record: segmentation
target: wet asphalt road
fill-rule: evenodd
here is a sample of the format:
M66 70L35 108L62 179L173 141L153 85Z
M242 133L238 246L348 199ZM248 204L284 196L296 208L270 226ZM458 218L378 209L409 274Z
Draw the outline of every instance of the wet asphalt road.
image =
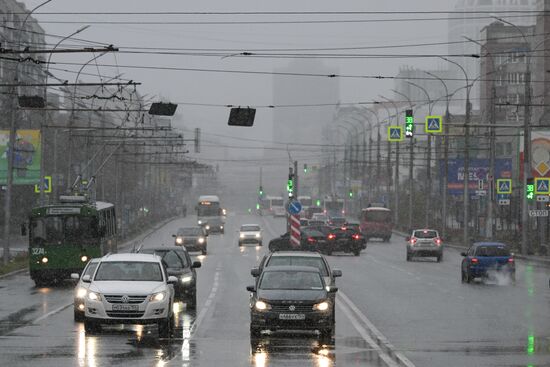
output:
M82 323L73 323L72 312L73 283L67 282L54 287L35 288L27 273L0 280L0 366L259 366L377 366L396 365L396 359L409 366L550 366L550 291L548 287L549 269L518 261L517 286L508 285L504 280L466 285L460 282L460 256L456 250L447 249L442 264L427 259L406 263L403 239L395 236L390 243L371 242L359 258L339 253L328 258L332 267L342 269L344 274L339 281L336 336L332 343L320 344L315 335L274 335L251 343L248 333L248 294L244 287L253 283L249 272L267 249L251 246L239 248L235 231L241 223L260 223L264 229L264 242L284 231L284 220L243 215L228 215L225 235L210 235L207 256L195 256L204 264L198 271L198 305L196 313L187 311L183 305L178 305L176 337L171 340L158 340L155 327L126 326L105 328L101 335L85 335ZM193 217L172 221L145 240L145 247L172 244L171 234L180 226L194 223Z

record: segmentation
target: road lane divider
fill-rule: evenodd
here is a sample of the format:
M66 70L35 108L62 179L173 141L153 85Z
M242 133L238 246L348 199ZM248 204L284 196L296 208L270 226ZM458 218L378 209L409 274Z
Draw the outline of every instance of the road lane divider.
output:
M47 313L40 317L39 317L31 322L32 324L36 324L44 320L49 317L58 313L70 307L71 306L73 306L73 302L69 302L71 303L66 304L55 309Z
M215 297L219 287L219 281L220 273L222 269L221 267L217 267L214 275L214 279L212 287L208 297L204 305L195 320L191 329L190 333L190 337L193 337L200 325L202 321L205 317Z
M382 360L390 367L396 366L415 367L415 365L401 352L397 351L395 347L389 341L359 309L342 291L339 291L337 298L337 305L341 308L363 339L379 352Z

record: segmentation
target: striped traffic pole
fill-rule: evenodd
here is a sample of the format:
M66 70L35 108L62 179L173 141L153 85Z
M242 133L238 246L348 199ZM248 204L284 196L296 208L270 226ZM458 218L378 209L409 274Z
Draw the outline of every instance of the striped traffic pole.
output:
M290 220L290 225L291 229L290 234L290 243L293 248L299 248L300 246L300 219L299 215L291 215L289 216Z

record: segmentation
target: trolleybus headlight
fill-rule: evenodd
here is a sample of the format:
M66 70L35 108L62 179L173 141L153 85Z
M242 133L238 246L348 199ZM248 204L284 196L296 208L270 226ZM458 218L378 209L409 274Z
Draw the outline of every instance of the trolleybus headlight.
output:
M84 256L81 256L81 260L82 262L86 262L88 261L88 257L86 255L82 255Z
M41 260L43 264L44 263L45 264L49 261L47 257L43 257Z
M181 237L177 237L176 239L176 243L179 244L183 244L183 238Z

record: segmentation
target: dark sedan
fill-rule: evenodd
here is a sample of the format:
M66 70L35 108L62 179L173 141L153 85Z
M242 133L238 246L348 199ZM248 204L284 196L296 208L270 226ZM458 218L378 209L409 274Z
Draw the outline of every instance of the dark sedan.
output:
M263 330L275 331L282 330L319 331L322 337L329 338L334 334L335 321L333 309L335 305L329 296L337 291L336 287L326 285L318 268L302 266L274 266L265 268L261 275L257 286L248 286L247 290L251 292L250 303L250 334L252 339L258 337Z
M326 236L322 233L308 227L304 227L301 231L300 236L300 246L292 246L289 233L285 233L279 237L272 239L269 243L268 247L270 252L277 251L289 251L293 250L312 251L317 251L322 252L326 251L327 241Z
M176 247L161 247L149 249L140 249L140 253L154 254L160 256L167 269L168 276L177 276L178 282L174 286L175 296L175 300L185 302L188 309L196 309L196 293L197 275L195 269L201 267L201 262L198 261L192 262L188 252L181 246Z
M200 251L203 255L207 254L207 234L204 228L198 226L196 227L187 227L178 229L177 234L173 235L175 239L175 246L184 246L189 251Z
M352 227L345 226L341 227L334 227L328 237L328 242L329 246L326 252L329 256L335 251L342 251L348 253L352 253L356 256L359 256L362 250L366 248L366 240L362 233Z

